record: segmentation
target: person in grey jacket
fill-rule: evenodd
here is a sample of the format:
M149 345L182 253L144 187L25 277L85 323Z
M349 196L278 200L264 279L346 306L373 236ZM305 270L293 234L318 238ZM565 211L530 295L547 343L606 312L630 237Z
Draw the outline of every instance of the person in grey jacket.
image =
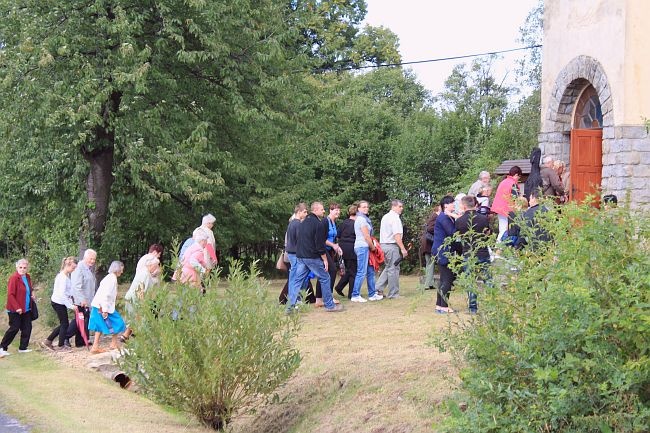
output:
M95 264L97 255L96 251L88 248L84 253L83 258L71 275L71 283L73 303L74 305L73 309L83 312L84 316L86 336L88 334L88 324L90 313L90 304L95 294L96 288L96 280L93 268ZM80 348L84 343L78 331L77 325L75 320L70 322L66 336L66 340L64 344L69 347L70 346L69 339L76 334L75 345Z

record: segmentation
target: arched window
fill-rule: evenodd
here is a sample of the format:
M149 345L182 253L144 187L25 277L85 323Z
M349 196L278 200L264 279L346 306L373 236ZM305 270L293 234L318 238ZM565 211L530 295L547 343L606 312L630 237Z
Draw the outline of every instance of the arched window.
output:
M595 88L590 84L585 88L580 96L574 112L574 116L573 127L577 129L593 129L602 128L603 118L600 102Z

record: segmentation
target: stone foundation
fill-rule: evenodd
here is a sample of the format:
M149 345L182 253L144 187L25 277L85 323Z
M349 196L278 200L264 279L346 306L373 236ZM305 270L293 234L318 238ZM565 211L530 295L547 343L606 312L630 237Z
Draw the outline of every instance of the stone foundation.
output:
M620 203L629 203L632 208L650 211L650 136L646 127L642 125L603 127L602 164L602 194L615 194L618 198ZM539 133L538 140L544 156L551 155L566 162L568 168L570 164L570 137L568 133L555 132Z

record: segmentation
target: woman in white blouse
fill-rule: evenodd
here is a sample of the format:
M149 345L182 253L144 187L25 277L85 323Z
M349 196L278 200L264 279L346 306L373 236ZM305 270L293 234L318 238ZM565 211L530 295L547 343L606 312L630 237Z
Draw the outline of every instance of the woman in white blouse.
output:
M60 325L53 329L51 333L43 343L49 349L54 350L53 343L54 339L59 336L58 349L64 349L65 335L69 325L68 310L73 308L71 296L71 282L70 275L75 269L77 265L77 259L74 257L67 257L62 260L61 268L55 279L54 286L51 298L51 304L56 314Z
M122 275L124 268L123 262L118 261L113 261L109 267L108 274L100 283L96 293L91 303L91 311L89 323L89 330L95 331L94 341L91 351L92 354L106 352L99 347L102 334L112 335L112 340L109 349L117 349L117 335L125 330L126 327L124 321L115 308L118 286L118 277Z

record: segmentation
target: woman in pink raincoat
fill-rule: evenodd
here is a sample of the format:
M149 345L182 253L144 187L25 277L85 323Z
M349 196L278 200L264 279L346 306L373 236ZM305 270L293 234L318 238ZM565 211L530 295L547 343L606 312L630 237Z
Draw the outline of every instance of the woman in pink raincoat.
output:
M205 254L205 249L207 244L208 238L206 234L200 231L195 231L194 236L195 243L190 246L185 252L183 256L181 282L190 284L197 287L201 287L201 277L206 272L208 265Z

